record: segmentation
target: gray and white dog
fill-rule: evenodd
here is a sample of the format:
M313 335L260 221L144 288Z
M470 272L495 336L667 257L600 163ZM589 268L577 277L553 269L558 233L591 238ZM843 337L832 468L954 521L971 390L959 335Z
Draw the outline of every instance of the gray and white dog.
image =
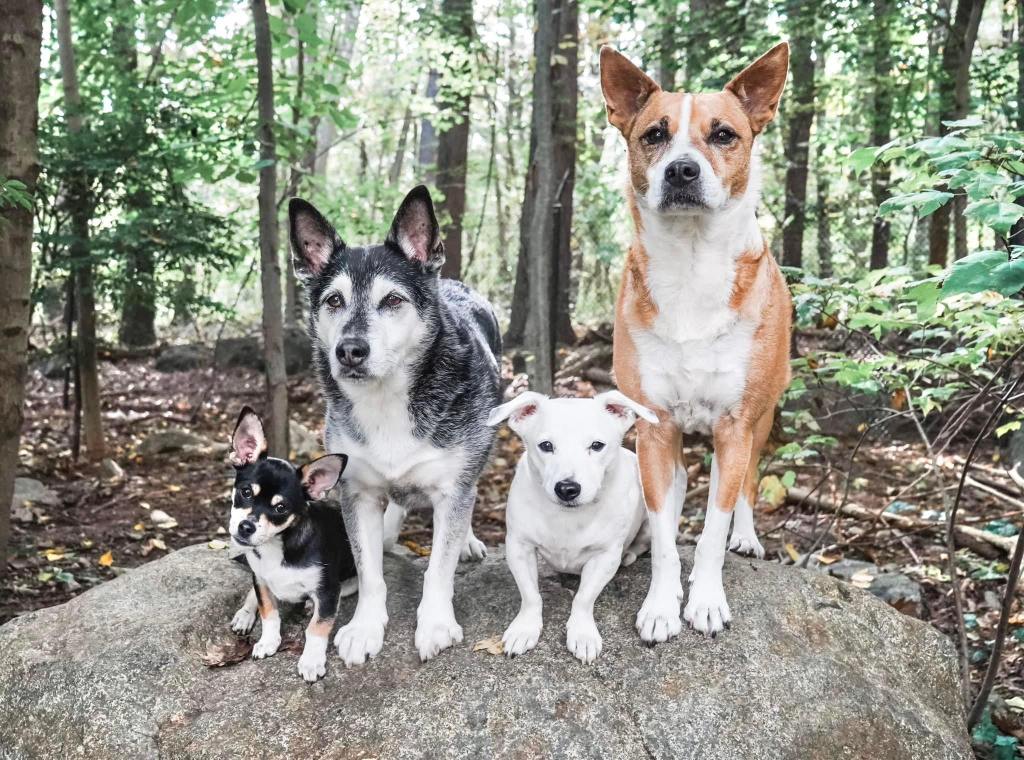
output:
M495 432L486 425L490 410L500 402L500 332L491 305L465 285L438 277L445 256L429 191L420 185L403 200L383 245L363 247L346 246L329 223L311 204L296 198L289 203L290 231L296 274L303 280L308 296L315 365L326 402L326 451L349 456L342 489L344 516L358 570L359 598L352 620L338 631L334 641L346 665L361 664L381 651L388 616L382 566L383 546L395 539L406 507L430 506L433 510L433 543L419 608L415 644L424 661L463 639L453 608L454 575L461 551L482 557L483 547L469 531L477 480L488 458Z

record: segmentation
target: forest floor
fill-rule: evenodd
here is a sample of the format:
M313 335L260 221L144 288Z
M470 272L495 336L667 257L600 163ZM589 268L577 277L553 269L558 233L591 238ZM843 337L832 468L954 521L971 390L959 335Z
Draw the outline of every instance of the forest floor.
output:
M218 443L226 444L241 404L262 405L262 375L255 371L206 369L165 374L155 371L152 358L101 363L103 409L110 456L124 472L114 477L99 464L73 459L70 443L71 416L62 403L62 383L33 371L29 378L20 475L39 480L59 496L60 507L33 507L33 521L14 521L10 572L0 583L0 623L22 613L64 601L135 566L192 543L226 540L231 474L224 455L143 454L145 438L160 430L185 429ZM765 474L780 476L790 468L798 475L788 497L769 479L757 512L758 532L771 560L798 565L808 553L820 572L856 559L879 567L851 571L853 584L866 586L884 569L901 573L920 594L920 601L895 603L956 639L956 626L944 544L942 488L952 494L968 444L956 447L936 464L915 436L887 433L861 444L846 499L875 514L898 512L919 521L914 529L896 528L879 519L840 515L799 495L822 484L824 465L769 462ZM973 681L981 680L993 636L1009 560L1004 550L983 543L957 552L963 583ZM961 524L1010 535L1024 513L994 447L980 453L975 475L982 485L964 491ZM521 448L517 438L502 428L490 464L481 480L473 524L477 536L491 547L504 542L504 497ZM682 542L695 542L702 526L709 469L707 442L688 440L689 492L681 525ZM1024 708L1024 607L1015 610L995 692L1013 707ZM309 375L299 375L289 382L292 418L314 431L322 429L320 396ZM430 515L412 513L401 537L413 551L430 552ZM590 395L595 388L586 376L606 377L607 369L598 367L560 380L561 394ZM854 432L841 438L831 462L848 462L860 436ZM832 479L818 491L835 504L844 501L844 478ZM519 388L526 382L506 368L506 379ZM1019 725L1006 725L1003 730L1024 737ZM932 464L940 468L939 479L927 475Z

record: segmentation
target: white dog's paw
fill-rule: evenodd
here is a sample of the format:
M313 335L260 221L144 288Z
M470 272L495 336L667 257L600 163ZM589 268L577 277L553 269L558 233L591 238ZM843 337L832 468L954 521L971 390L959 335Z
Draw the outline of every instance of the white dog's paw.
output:
M738 531L734 529L729 544L729 550L742 555L753 556L759 559L763 559L765 555L765 551L754 532Z
M637 615L636 626L642 640L651 644L664 642L680 633L682 626L679 610L682 591L681 586L677 589L669 589L665 591L651 589Z
M324 677L326 673L326 653L322 651L312 652L307 648L303 650L298 662L298 671L304 680L310 683L316 682L320 678Z
M360 620L354 619L346 625L339 629L334 639L334 643L341 658L347 667L364 664L367 660L376 656L382 649L385 631L386 619L380 620L367 618Z
M248 634L252 629L255 623L256 617L256 613L243 606L234 614L230 626L231 630L237 633L244 635Z
M483 559L487 556L487 546L470 532L465 543L460 551L460 561L464 562L471 561L479 561Z
M716 635L731 622L731 615L724 590L720 579L705 580L701 579L696 581L691 585L687 602L684 611L684 617L693 629L711 636Z
M445 649L463 641L463 630L452 614L420 614L417 625L414 638L415 644L422 662L429 660Z
M253 659L263 659L274 655L277 651L281 642L280 636L269 636L263 635L260 639L254 646L252 652Z
M520 612L504 632L502 639L503 649L506 656L513 657L523 654L531 650L537 645L542 629L542 619L540 615Z
M592 618L585 619L570 617L567 625L566 644L570 652L586 665L595 661L602 651L603 640Z

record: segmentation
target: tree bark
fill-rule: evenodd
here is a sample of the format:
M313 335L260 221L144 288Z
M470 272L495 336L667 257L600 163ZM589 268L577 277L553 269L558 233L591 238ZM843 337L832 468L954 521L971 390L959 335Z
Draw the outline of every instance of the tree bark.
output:
M446 257L441 276L453 279L461 279L463 223L466 201L467 156L470 127L470 105L472 66L471 60L473 40L475 35L472 0L442 0L442 14L445 18L445 28L450 48L448 64L440 80L437 99L439 106L453 122L444 127L437 136L437 152L436 183L443 196L440 206L442 213L442 233Z
M679 46L678 12L679 4L676 0L667 0L661 14L661 20L658 41L658 82L664 91L674 91L676 74L678 70L676 51Z
M985 0L958 0L954 18L948 29L941 59L941 70L938 74L938 117L935 132L941 136L949 131L943 122L963 118L966 114L969 98L969 71ZM929 263L945 267L948 262L949 234L951 207L956 204L946 204L935 211L931 216L929 235Z
M826 117L824 98L818 97L817 101L814 126L816 147L815 198L816 246L819 268L818 273L821 278L830 278L834 275L831 235L831 219L832 207L830 196L829 168L827 154L828 140L825 135ZM817 74L820 78L824 78L826 60L824 50L819 50L816 60Z
M555 198L555 136L553 127L554 103L552 60L557 38L557 27L552 0L535 0L537 24L534 37L533 120L535 133L534 150L530 165L527 187L533 182L536 192L526 240L529 277L529 309L527 328L533 360L530 375L532 389L541 393L553 393L554 369L554 347L552 339L552 314L553 260L555 237L552 222L551 211Z
M83 169L77 169L69 182L68 203L73 240L70 246L70 257L75 280L78 331L77 340L77 356L83 431L87 455L94 460L102 458L105 450L101 412L96 333L95 297L93 279L93 266L90 258L89 229L91 210L89 199L89 183ZM70 134L78 134L83 128L82 106L79 91L68 0L57 0L56 5L60 65L68 127Z
M362 0L353 0L345 12L342 24L342 32L337 42L336 49L337 58L346 61L351 60L361 15ZM314 173L319 176L325 176L329 154L335 142L337 131L337 126L331 118L323 118L318 121L316 132L316 150L314 168Z
M437 136L433 124L429 118L425 116L420 121L420 127L419 144L417 156L417 165L422 182L429 185L435 183L435 173L437 162ZM426 99L433 103L436 99L438 91L439 73L436 69L431 69L428 74L425 95Z
M1017 0L1016 9L1016 32L1017 72L1018 76L1017 85L1017 114L1016 118L1018 131L1024 132L1024 0ZM1007 240L1009 245L1024 245L1024 217L1015 223L1011 230ZM1024 206L1024 195L1017 198L1018 205ZM1018 175L1017 180L1023 180L1024 176Z
M0 280L0 577L7 573L7 555L10 537L10 508L19 459L20 432L23 419L24 389L27 371L28 330L31 312L30 301L33 225L33 212L19 205L0 205L0 259L3 263L4 275ZM0 33L0 70L4 71L8 89L0 100L0 176L23 183L27 194L34 195L39 168L37 153L37 127L43 4L38 0L14 0L6 4L4 28Z
M891 40L892 9L891 0L873 0L872 48L873 64L873 91L871 144L877 146L887 143L890 138L893 106ZM870 269L887 268L888 262L891 226L889 220L876 215L873 220ZM877 209L889 196L890 169L888 164L878 161L871 167L872 196Z
M791 30L791 71L793 91L786 114L788 123L785 146L787 165L785 180L785 195L782 263L787 266L801 267L803 262L802 252L806 217L806 194L807 188L810 132L814 113L815 87L812 54L816 24L814 4L796 0L787 0L787 20Z
M268 164L259 169L259 241L261 256L262 319L266 383L266 415L268 419L267 433L270 453L283 458L289 456L287 378L285 369L280 261L278 257L278 230L276 216L276 156L272 50L269 23L265 0L251 0L255 35L255 48L257 64L258 140L260 144L260 159Z

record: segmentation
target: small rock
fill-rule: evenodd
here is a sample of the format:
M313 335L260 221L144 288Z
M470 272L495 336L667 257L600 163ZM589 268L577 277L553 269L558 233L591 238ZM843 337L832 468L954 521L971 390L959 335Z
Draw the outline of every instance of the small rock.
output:
M262 340L255 336L233 338L224 338L215 346L214 361L217 366L223 368L240 367L262 372L265 366ZM312 344L305 330L297 327L287 327L284 332L284 344L286 371L289 375L300 373L310 367L312 356Z
M213 451L214 443L203 437L184 430L174 428L150 433L142 442L139 447L139 453L145 456L152 456L174 452L178 452L188 449L191 454L200 451Z
M915 581L903 573L879 567L872 563L858 560L844 559L830 565L819 564L813 557L808 566L862 588L901 612L922 619L924 612L920 585Z
M101 461L101 471L104 477L111 480L123 480L125 476L125 473L118 463L114 459L106 458Z
M56 493L37 480L29 478L16 478L12 500L12 509L27 506L26 501L29 505L48 507L56 507L60 505L60 499Z
M157 371L164 372L174 372L191 370L210 366L211 358L209 350L198 344L185 344L183 345L172 345L162 350L155 360L154 366Z

